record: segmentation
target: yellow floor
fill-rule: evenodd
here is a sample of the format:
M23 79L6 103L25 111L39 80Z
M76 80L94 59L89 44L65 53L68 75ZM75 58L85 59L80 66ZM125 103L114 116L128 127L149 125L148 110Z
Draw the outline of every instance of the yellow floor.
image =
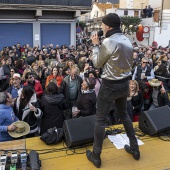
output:
M170 142L163 141L156 137L145 136L145 137L140 138L144 143L144 145L140 146L141 158L139 161L134 160L132 156L124 151L124 149L119 149L121 150L116 149L114 145L108 139L104 139L103 150L101 157L102 161L102 165L100 169L107 170L170 170ZM73 152L70 151L66 152L65 150L46 154L40 154L40 158L42 161L42 170L94 170L96 169L92 163L87 160L85 154L80 154L85 152L86 148L81 149L76 149L75 154L71 155ZM53 149L51 148L59 149L64 148L63 141L59 144L52 146L48 146L43 143L39 138L26 139L26 145L27 149L33 149L37 150L46 149ZM92 149L91 145L88 149ZM42 150L37 152L42 153Z
M134 160L132 156L124 151L124 149L119 149L121 150L116 149L114 145L107 139L104 140L103 151L101 156L102 162L101 170L170 170L170 142L163 141L156 137L145 136L140 138L144 143L144 145L140 146L141 158L139 161ZM31 150L37 150L40 155L39 156L42 162L41 170L94 170L96 169L92 163L88 161L85 154L86 148L76 149L75 150L67 149L64 145L64 141L56 145L50 145L52 146L45 145L45 143L40 140L38 136L34 138L30 138L25 140L17 140L9 142L0 143L0 149L21 149L25 148L25 142L26 144L26 149ZM54 152L51 153L41 154L48 151L53 151ZM92 149L92 145L90 145L87 149Z

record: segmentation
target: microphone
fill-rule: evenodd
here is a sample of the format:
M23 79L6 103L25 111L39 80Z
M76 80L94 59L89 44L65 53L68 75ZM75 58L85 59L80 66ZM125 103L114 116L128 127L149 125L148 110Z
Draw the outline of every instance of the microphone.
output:
M101 31L97 31L99 32L97 33L99 37L103 36L103 30L99 30Z
M103 35L103 30L99 30L97 33L98 37L104 36ZM86 42L90 44L91 42L92 44L92 40L90 39L86 40Z

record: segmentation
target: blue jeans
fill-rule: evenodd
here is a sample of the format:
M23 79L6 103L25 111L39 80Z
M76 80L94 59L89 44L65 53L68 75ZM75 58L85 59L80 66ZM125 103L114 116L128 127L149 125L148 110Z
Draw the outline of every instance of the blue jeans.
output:
M102 146L105 134L105 128L107 125L107 120L108 114L113 103L114 100L120 119L123 124L130 141L130 145L131 149L139 149L136 137L134 131L132 123L127 113L127 96L129 89L129 83L127 77L126 79L114 81L110 80L103 79L102 82L99 92L97 102L97 109L95 125L94 135L93 152L98 155L100 155L102 150Z

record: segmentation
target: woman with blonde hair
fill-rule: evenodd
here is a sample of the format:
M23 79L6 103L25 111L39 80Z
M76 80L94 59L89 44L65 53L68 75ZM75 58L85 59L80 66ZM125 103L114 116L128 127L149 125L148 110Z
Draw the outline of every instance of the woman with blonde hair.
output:
M39 69L39 66L37 62L33 62L31 65L32 72L35 78L36 79L40 81L41 83L42 73L41 69Z
M25 76L27 72L31 72L32 71L29 65L25 68L25 69L22 76L22 81L25 82L26 80L25 81Z
M129 83L129 94L127 100L127 107L128 113L132 121L136 122L137 121L138 121L139 116L141 113L141 109L143 105L143 96L139 89L139 86L137 81L135 80L130 80Z

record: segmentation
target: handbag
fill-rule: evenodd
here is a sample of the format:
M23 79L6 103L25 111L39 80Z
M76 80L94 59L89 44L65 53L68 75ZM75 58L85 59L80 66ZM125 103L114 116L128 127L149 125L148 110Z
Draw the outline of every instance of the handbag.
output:
M48 132L45 132L45 133L41 135L40 139L44 142L47 144L45 145L55 144L59 143L63 138L63 134L64 136L63 131L63 129L62 128L58 128L54 127L55 128L51 128L46 131Z

